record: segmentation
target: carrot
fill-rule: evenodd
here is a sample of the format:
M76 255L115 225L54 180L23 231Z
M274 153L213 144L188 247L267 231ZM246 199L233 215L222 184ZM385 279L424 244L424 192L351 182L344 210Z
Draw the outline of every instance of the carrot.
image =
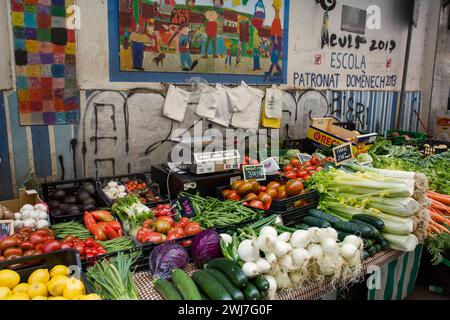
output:
M450 233L450 231L448 229L441 225L433 221L431 221L430 224L434 227L444 232L449 233Z
M435 225L430 224L429 229L431 231L434 233L438 234L442 234L442 231L434 226Z
M441 223L446 223L447 221L447 219L442 216L438 214L431 213L430 215L432 219L436 222Z
M445 212L450 213L450 208L435 200L432 200L432 207L436 208L437 209L441 210Z
M433 193L428 193L429 198L430 198L443 204L450 205L450 198L447 196L437 194Z

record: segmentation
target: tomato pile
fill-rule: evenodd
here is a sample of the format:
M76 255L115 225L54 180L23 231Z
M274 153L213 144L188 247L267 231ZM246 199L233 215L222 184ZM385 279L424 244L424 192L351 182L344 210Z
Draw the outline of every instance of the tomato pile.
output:
M74 249L78 251L82 259L94 257L106 254L107 253L103 245L102 245L91 238L88 238L84 241L78 238L71 236L66 236L62 243L61 249L65 250L66 249Z
M333 158L322 159L316 156L313 156L311 161L305 162L303 165L298 158L293 158L290 160L290 164L284 167L282 175L288 179L302 179L305 181L309 180L309 178L317 172L322 171L326 163L330 163L335 162Z
M164 205L160 204L153 209L152 210L153 213L156 218L165 216L169 216L173 215L172 208L173 208L172 205L168 204Z
M46 229L35 231L31 228L22 228L19 232L10 237L8 237L0 241L0 261L11 260L17 259L21 257L39 255L60 250L62 246L61 242L56 240L53 230Z
M166 241L170 241L196 235L202 231L200 224L191 221L186 217L181 218L179 222L175 222L173 218L169 216L161 216L156 219L151 219L147 220L143 223L142 228L138 230L136 238L141 244L145 244L149 243L158 244L162 243ZM185 241L180 244L186 247L191 245L192 241Z
M255 180L247 181L240 180L233 183L230 189L223 191L224 200L238 201L242 201L245 206L268 211L271 205L274 200L284 200L290 197L294 197L306 193L302 179L291 179L287 183L275 182L271 182L265 187ZM299 202L296 207L300 207L302 206Z
M123 236L123 232L121 224L112 216L110 212L103 210L96 210L98 211L85 212L84 217L84 223L86 227L89 231L94 237L98 241L102 241L111 240L119 238Z
M157 202L161 200L161 197L155 194L154 193L148 185L147 183L133 180L132 181L128 181L125 185L129 193L134 194L138 196L140 201L145 204L148 203Z

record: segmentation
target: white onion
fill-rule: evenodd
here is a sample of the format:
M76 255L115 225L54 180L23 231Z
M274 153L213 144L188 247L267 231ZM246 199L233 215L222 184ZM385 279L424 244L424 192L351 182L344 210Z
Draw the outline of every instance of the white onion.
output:
M308 231L302 230L297 230L292 236L290 241L293 247L296 248L305 248L310 244L311 238L310 234Z
M265 259L268 263L272 265L276 263L277 263L278 259L275 254L276 253L271 252L270 253L266 253L265 255Z
M341 258L337 255L324 255L322 259L320 261L319 265L321 273L325 276L331 276L335 275L337 270L340 266L340 264L337 258Z
M220 235L223 242L227 245L231 244L233 242L233 238L230 235L226 234L222 234Z
M272 235L267 234L263 234L259 236L257 240L257 245L259 249L265 253L266 253L270 252L274 250L277 239L277 238L272 236Z
M271 268L271 267L270 263L266 260L262 258L261 258L256 261L256 264L260 270L261 273L266 273L270 272Z
M312 228L308 229L307 233L308 232L310 236L311 242L316 243L320 243L321 241L321 236L320 238L321 230L322 229L315 227Z
M307 249L311 256L311 258L315 258L317 259L323 256L323 251L321 246L317 244L310 244Z
M322 249L325 254L331 254L336 252L338 248L337 249L337 244L335 240L331 238L324 238L321 243Z
M41 220L39 221L38 221L36 225L36 229L41 229L48 228L49 226L49 224L47 220Z
M42 211L38 211L39 213L39 220L44 220L48 219L48 215L47 212Z
M108 187L111 189L116 188L118 187L118 183L114 181L112 181L108 183Z
M21 209L20 212L23 212L21 213L28 211L34 211L34 206L28 204L24 205Z
M277 240L280 241L286 242L286 243L290 241L292 234L288 232L286 232L279 235Z
M262 228L260 232L260 235L264 235L267 234L272 236L276 238L278 237L278 234L275 228L269 226L265 226L267 227Z
M35 220L31 219L28 219L24 221L24 227L27 228L34 228L36 224Z
M341 247L340 252L340 253L344 259L348 260L352 260L358 253L359 252L357 248L357 247L352 244L345 244Z
M268 293L269 299L274 299L277 291L278 289L278 285L276 280L274 277L267 275L264 276L264 277L269 283L269 288Z
M306 250L302 248L298 248L294 250L293 250L292 254L293 260L296 265L302 269L306 262L307 263L311 256L309 252Z
M238 248L238 254L241 259L245 262L255 262L260 256L258 248L256 246L255 242L250 240L243 240L245 241L241 242Z
M274 254L279 258L281 258L291 253L293 248L292 247L290 244L280 241L277 241L275 245Z
M260 269L255 263L251 262L248 262L243 265L242 269L245 275L249 278L254 278L260 275L261 274L261 270Z
M284 289L288 288L292 286L292 282L291 281L288 273L286 272L279 272L275 275L275 279L277 283L279 289Z
M339 241L338 240L338 233L335 229L331 228L324 228L326 229L321 229L321 232L323 236L323 238L330 238L336 241L335 242Z
M38 211L42 211L47 213L48 211L48 210L47 206L41 203L38 203L40 204L36 204L34 207L34 210Z
M15 220L21 220L21 218L22 214L19 212L14 214L15 218Z
M344 239L343 244L350 244L354 245L357 249L359 249L363 248L364 244L362 239L361 238L354 235L349 235Z
M33 211L29 213L29 219L32 219L36 221L39 221L39 217L40 215L38 211Z
M293 259L291 255L285 255L280 261L280 265L286 269L286 270L291 271L295 270L296 268L294 264Z

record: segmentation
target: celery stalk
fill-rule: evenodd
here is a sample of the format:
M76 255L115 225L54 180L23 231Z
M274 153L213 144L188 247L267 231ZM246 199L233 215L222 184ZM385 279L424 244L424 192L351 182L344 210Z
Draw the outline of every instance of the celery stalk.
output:
M386 241L388 241L390 245L391 249L395 250L408 252L413 251L414 251L417 246L419 242L416 236L412 234L405 236L393 235L388 233L384 233L382 234Z

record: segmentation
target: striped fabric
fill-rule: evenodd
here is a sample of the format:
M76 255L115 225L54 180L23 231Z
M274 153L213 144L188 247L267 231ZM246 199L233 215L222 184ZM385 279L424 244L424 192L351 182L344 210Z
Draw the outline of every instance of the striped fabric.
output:
M414 289L418 274L423 247L421 244L412 252L406 253L402 256L381 267L381 283L380 289L373 288L368 291L368 300L402 300L408 297Z

